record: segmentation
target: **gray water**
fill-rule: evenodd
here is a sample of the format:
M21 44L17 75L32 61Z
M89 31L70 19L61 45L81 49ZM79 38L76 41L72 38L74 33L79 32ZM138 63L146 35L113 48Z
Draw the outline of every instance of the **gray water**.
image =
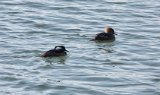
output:
M0 0L0 95L160 95L160 40L160 0L82 0ZM103 32L105 25L114 28L117 34L115 42L101 43L90 41L97 33ZM63 57L49 58L42 58L38 56L48 50L53 48L57 45L64 45L70 51L67 56Z

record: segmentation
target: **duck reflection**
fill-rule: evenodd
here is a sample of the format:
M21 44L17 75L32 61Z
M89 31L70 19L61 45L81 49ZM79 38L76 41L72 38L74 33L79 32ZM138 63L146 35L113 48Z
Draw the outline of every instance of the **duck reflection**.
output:
M65 64L67 57L68 56L63 56L59 57L43 57L42 59L47 63L52 64L56 63L61 64Z

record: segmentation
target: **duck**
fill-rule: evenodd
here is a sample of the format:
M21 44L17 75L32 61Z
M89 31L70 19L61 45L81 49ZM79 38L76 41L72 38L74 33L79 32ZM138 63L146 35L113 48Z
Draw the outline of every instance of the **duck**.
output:
M68 54L65 52L69 52L70 51L66 50L65 46L55 46L55 48L47 51L43 54L42 53L41 57L53 57L64 56Z
M114 41L115 39L115 35L117 35L114 30L113 28L109 27L105 27L105 28L104 32L100 33L97 34L94 39L91 40L100 41Z

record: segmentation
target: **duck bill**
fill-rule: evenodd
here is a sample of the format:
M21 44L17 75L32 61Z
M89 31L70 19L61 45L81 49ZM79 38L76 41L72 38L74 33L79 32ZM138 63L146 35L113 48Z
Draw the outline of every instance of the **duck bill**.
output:
M114 33L114 35L119 35L116 33Z
M66 50L64 51L68 52L70 51Z

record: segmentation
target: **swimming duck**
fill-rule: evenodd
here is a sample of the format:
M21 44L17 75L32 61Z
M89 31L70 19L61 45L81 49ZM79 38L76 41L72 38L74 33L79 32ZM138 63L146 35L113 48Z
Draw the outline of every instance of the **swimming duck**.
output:
M68 54L65 52L69 52L70 51L66 50L64 46L55 46L55 48L45 52L45 53L40 56L45 57L49 57L60 56L64 56Z
M115 35L116 35L113 29L109 27L106 27L103 33L101 33L97 34L93 40L102 41L110 41L115 40Z

